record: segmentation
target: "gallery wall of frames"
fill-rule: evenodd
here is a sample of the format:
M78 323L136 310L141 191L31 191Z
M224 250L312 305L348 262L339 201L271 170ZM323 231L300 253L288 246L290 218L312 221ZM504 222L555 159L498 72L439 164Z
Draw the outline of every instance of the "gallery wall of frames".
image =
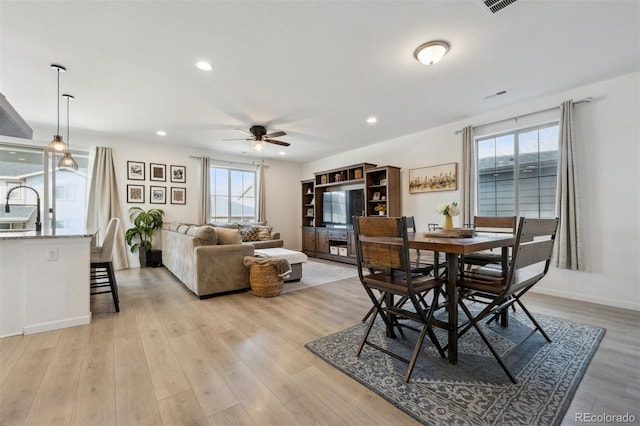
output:
M148 163L136 161L127 161L127 180L132 182L127 184L127 203L145 203L147 195L149 204L167 204L167 196L171 204L186 205L186 187L182 186L172 186L175 184L186 184L186 167L179 165L170 165L154 163ZM148 185L142 182L147 182L148 179Z

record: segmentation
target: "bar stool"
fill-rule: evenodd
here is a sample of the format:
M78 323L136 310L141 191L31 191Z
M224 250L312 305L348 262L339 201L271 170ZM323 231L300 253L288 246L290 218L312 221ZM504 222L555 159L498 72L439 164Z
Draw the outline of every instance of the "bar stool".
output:
M116 280L112 264L112 260L115 240L120 220L119 218L111 218L108 224L104 240L102 246L95 246L91 248L90 265L90 291L92 296L97 294L112 293L116 313L119 312L119 300ZM109 289L99 290L106 287Z

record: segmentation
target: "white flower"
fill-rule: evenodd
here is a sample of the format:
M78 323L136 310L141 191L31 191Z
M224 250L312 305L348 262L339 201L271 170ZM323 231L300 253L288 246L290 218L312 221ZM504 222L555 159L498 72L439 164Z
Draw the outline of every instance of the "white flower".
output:
M436 208L436 212L439 214L445 215L454 216L458 215L460 212L457 202L453 202L451 203L446 203L438 204Z

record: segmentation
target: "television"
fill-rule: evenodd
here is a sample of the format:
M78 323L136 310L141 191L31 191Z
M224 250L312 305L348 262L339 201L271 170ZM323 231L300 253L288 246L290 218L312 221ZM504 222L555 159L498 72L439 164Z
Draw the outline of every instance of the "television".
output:
M323 193L322 207L323 209L323 225L330 227L348 227L352 226L352 217L364 215L364 189L354 189L352 190L332 191Z

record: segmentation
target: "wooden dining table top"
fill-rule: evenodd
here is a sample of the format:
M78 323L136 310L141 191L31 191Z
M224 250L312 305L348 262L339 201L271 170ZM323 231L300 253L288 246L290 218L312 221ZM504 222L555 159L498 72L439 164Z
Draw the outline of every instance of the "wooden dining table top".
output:
M408 243L410 248L419 249L458 254L466 254L489 249L501 247L510 246L515 243L515 235L508 233L478 233L471 237L441 237L433 235L433 233L420 232L408 233Z

